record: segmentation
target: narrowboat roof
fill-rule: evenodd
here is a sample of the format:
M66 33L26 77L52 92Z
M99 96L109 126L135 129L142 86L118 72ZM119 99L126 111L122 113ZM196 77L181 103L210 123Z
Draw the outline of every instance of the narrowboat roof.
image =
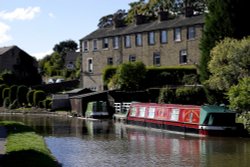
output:
M223 106L211 105L204 105L203 107L202 105L202 110L206 111L208 113L226 113L224 112L230 113L228 112L232 113L236 113L235 112L230 110Z

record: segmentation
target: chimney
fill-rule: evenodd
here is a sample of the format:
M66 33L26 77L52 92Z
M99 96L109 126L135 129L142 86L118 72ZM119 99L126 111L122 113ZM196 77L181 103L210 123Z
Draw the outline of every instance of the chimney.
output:
M143 24L147 22L147 20L146 16L142 15L136 14L134 20L136 25L138 25Z
M158 12L158 20L159 22L168 20L169 18L169 12L165 11L162 11Z
M185 10L185 15L186 17L190 17L194 15L193 14L194 11L192 7L186 7Z

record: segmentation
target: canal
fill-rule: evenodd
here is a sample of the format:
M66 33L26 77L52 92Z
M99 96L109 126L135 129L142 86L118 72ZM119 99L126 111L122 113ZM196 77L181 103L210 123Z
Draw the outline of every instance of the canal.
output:
M34 128L36 132L44 136L46 143L53 154L64 167L112 167L116 166L121 167L163 167L161 166L171 167L239 167L237 166L245 167L249 166L250 156L250 138L232 138L212 137L204 138L194 137L177 134L169 133L165 131L142 128L136 128L132 126L128 126L119 122L115 122L111 120L107 121L94 121L75 118L53 116L9 115L0 115L0 120L13 120L22 122Z

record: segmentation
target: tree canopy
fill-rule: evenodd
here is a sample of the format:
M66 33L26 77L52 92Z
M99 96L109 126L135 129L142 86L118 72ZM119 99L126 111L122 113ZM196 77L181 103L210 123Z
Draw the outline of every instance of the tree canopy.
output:
M67 41L62 41L58 44L55 44L55 45L53 49L54 51L59 53L61 55L65 55L67 52L72 51L76 51L78 49L78 45L75 41L71 40L65 40Z

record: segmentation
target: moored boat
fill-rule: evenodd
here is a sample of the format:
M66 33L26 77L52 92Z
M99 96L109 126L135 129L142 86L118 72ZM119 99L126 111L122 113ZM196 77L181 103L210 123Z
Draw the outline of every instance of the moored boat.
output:
M108 114L106 102L100 101L92 101L87 104L87 108L85 113L85 117L88 118L105 118L109 117L109 112Z
M197 134L201 136L239 136L244 130L243 126L235 122L236 117L236 113L228 109L223 106L209 105L200 106L192 105L166 104L146 103L132 103L128 112L127 117L127 123L129 124L155 128L162 129L179 132L186 134Z

